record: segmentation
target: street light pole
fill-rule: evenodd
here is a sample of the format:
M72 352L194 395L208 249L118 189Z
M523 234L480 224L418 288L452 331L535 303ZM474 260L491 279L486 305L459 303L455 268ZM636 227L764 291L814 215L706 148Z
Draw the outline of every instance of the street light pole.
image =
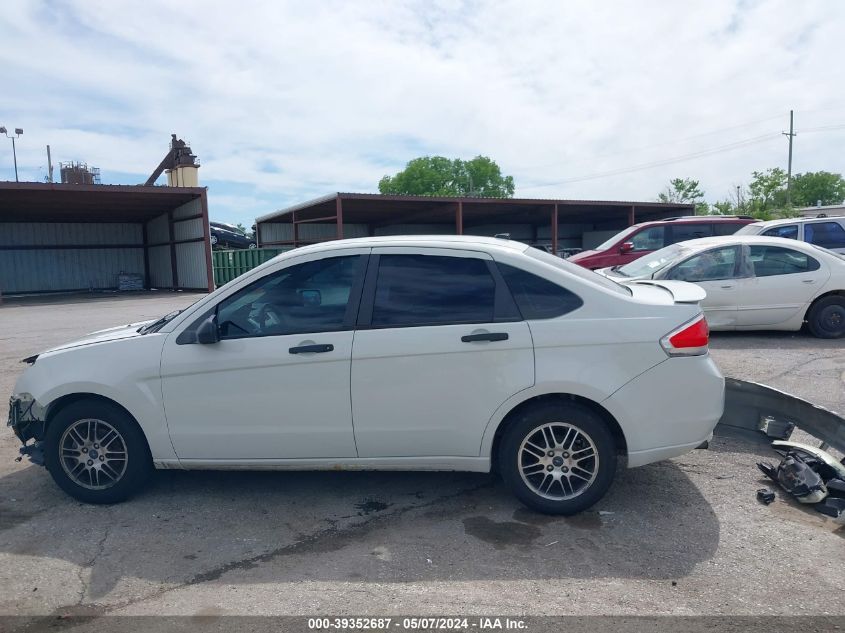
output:
M15 173L15 181L19 183L18 174L17 164L16 157L16 148L15 139L24 133L22 128L15 128L15 135L13 136L8 134L7 129L4 127L0 126L0 133L4 134L7 138L11 138L13 147L13 157Z

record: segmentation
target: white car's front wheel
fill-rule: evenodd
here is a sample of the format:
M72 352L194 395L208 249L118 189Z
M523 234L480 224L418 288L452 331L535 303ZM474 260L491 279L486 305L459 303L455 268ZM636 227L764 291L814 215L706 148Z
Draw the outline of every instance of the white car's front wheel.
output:
M132 418L116 405L96 400L79 400L61 410L49 423L45 440L45 464L56 483L66 492L80 501L91 503L114 503L124 500L135 492L144 484L152 469L148 446L141 430Z
M613 479L616 467L616 452L615 441L604 420L589 408L574 402L555 404L545 404L532 407L524 412L508 426L500 444L499 465L502 476L520 500L533 509L547 514L572 515L592 506L605 494Z

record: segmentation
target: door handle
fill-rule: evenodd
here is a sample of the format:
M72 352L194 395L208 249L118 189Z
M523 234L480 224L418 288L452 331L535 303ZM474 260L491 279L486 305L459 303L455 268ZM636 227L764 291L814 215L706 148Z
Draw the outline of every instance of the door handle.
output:
M466 335L462 336L461 339L465 343L481 341L499 341L508 340L509 336L507 333L500 332L496 333L491 333L482 333Z
M289 348L289 354L315 353L324 353L333 351L335 347L331 344L312 344L308 345L303 345Z
M816 281L812 279L807 279L805 280L801 280L806 284L812 284Z
M736 286L732 284L726 284L719 287L722 289L732 289Z

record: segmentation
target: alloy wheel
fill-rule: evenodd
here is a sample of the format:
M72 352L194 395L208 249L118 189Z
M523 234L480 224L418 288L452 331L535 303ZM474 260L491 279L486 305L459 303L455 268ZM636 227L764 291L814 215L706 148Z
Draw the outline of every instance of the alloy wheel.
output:
M520 445L518 455L520 476L531 491L544 498L556 501L572 499L583 493L595 481L599 468L599 454L595 443L589 435L574 425L562 422L553 422L537 427L526 436Z
M128 452L125 440L116 428L103 420L93 419L83 419L75 422L66 429L59 442L59 460L67 476L78 485L89 490L102 490L112 487L122 478L126 471L128 463Z

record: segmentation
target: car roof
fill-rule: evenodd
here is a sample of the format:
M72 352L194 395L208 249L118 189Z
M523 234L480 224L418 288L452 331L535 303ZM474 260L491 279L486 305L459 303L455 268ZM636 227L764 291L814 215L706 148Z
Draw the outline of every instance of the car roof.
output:
M811 253L821 250L810 244L797 240L779 237L756 235L734 235L708 237L693 239L677 243L690 249L697 250L703 250L721 245L739 245L744 244L753 245L757 244L762 245L780 246Z
M530 247L521 242L500 238L466 235L401 235L394 236L369 237L335 240L304 246L294 250L298 254L323 251L354 247L388 247L392 246L442 248L469 247L481 247L486 250L503 249L512 252L523 252Z
M829 216L825 217L820 217L806 218L802 217L784 218L765 221L761 221L755 222L755 225L766 227L766 228L785 225L803 223L817 223L829 221L837 221L845 219L845 216Z
M657 220L651 220L635 224L628 228L671 224L704 223L716 222L718 223L725 222L734 223L747 222L754 219L749 216L737 216L703 215L701 216L688 216L668 218Z

